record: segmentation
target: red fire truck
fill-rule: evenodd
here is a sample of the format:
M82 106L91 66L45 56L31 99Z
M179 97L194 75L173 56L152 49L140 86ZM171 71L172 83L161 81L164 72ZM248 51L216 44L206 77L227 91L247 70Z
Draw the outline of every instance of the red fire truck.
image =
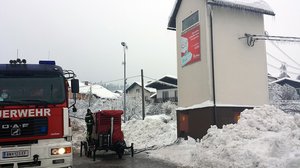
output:
M69 105L68 98L68 79L71 79L71 89L74 94L79 92L78 80L74 79L75 75L72 71L65 71L60 67L56 65L54 61L40 61L39 64L26 64L26 60L11 60L9 64L0 64L0 167L10 167L14 168L25 167L39 167L43 168L72 167L72 135L69 117L69 109L73 108L75 112L75 108L76 99L74 105Z

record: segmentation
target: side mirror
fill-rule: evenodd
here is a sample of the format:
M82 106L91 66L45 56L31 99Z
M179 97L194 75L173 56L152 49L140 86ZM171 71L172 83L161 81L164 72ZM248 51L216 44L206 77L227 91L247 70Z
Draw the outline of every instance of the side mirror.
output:
M72 79L71 82L71 92L74 93L79 93L79 80L77 79Z

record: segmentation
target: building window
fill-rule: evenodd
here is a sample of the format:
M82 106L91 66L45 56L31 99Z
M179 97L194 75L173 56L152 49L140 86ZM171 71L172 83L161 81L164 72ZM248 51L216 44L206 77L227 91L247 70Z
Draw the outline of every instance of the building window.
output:
M300 95L300 88L296 88L297 93Z
M195 24L199 21L199 15L197 10L196 12L195 12L191 15L182 21L182 31L184 31Z
M136 89L136 93L140 93L140 89Z
M169 92L168 91L164 91L163 90L162 95L163 100L165 100L169 99Z
M176 89L175 91L175 99L179 98L178 97L178 93Z

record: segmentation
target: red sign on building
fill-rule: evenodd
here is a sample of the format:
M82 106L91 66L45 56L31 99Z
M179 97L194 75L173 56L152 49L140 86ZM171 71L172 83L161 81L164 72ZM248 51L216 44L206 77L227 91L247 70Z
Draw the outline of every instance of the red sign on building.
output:
M200 55L200 26L201 25L197 24L181 35L181 42L180 40L181 48L181 65L184 66L188 65L201 60Z

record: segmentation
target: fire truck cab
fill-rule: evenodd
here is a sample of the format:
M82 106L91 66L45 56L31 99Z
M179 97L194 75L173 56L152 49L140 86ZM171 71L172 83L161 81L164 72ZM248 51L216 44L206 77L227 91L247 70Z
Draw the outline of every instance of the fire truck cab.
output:
M38 64L26 64L26 60L11 60L9 64L0 64L0 167L8 167L15 168L24 167L59 168L67 168L72 167L72 134L69 116L69 109L76 104L69 105L68 90L68 79L72 79L72 92L77 94L79 90L78 81L70 71L65 71L59 66L55 65L55 61L42 61Z

